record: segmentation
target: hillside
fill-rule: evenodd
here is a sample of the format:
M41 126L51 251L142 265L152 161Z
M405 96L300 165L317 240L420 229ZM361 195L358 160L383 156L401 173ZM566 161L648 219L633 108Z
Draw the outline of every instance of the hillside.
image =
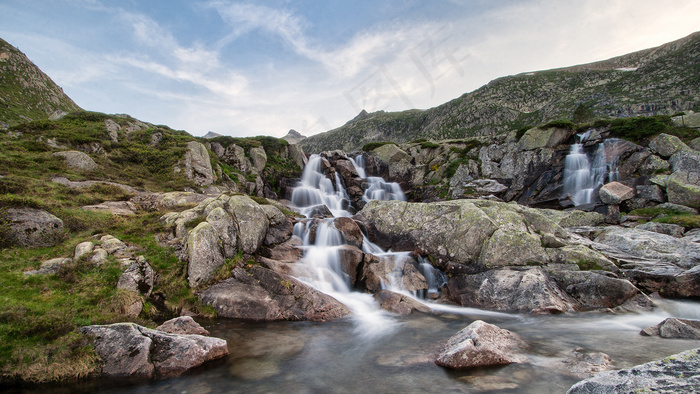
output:
M380 141L408 142L419 138L442 139L497 135L563 118L584 121L593 118L611 118L636 116L671 115L680 111L700 109L700 33L695 33L682 39L653 48L598 62L558 69L525 73L499 78L478 89L437 107L426 110L413 110L389 113L381 111L357 117L339 128L307 138L299 144L308 152L338 149L349 151L361 148L365 143Z
M63 90L35 65L20 51L0 38L0 127L6 127L29 121L46 119L55 113L76 111L80 109L63 91Z

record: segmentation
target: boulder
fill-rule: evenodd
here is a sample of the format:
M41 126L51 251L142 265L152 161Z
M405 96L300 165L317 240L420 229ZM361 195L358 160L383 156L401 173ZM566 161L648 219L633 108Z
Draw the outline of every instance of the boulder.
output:
M208 151L203 144L195 141L187 142L187 150L183 159L184 173L185 177L200 186L204 186L212 184L215 180Z
M503 268L471 275L462 275L450 278L447 285L449 299L463 306L510 312L559 313L573 310L578 306L578 302L561 289L554 280L550 279L546 273L540 268L516 269Z
M288 157L297 164L300 169L304 168L308 161L301 147L295 144L292 144L287 147L288 153Z
M238 237L239 229L236 222L234 222L233 217L221 207L216 207L209 212L206 217L206 222L212 226L218 237L223 255L226 258L231 258L236 254L238 243Z
M355 286L358 278L358 271L362 264L365 258L365 255L362 250L354 246L348 245L344 245L338 248L338 255L341 270L346 274L351 286Z
M255 266L246 271L241 268L235 268L232 273L233 277L213 285L201 293L200 298L203 302L215 308L218 316L223 317L262 321L287 320L300 320L323 321L338 318L351 313L346 307L335 299L304 284L296 279L259 266Z
M9 244L27 247L46 247L55 246L63 240L64 236L64 230L63 221L57 217L45 211L32 208L7 208L5 212L5 219L9 222L10 230L6 237Z
M188 279L190 287L195 287L213 278L214 274L225 263L225 258L219 244L219 239L217 231L212 225L207 222L202 222L189 232L187 240L188 266Z
M89 156L85 153L78 151L65 151L54 153L54 156L59 156L64 158L67 166L75 170L80 171L92 171L97 169L98 167L94 160Z
M191 335L199 335L208 336L211 334L200 325L190 316L182 316L168 320L156 328L157 330L172 334Z
M359 227L355 221L347 217L341 217L334 219L333 223L335 228L342 234L347 244L355 247L362 248L363 240L363 236L362 232Z
M612 204L619 205L623 201L628 200L634 197L635 192L633 188L627 186L621 183L615 181L606 184L599 189L599 196L601 200L604 204Z
M448 339L439 351L434 363L440 366L453 369L465 369L477 367L484 367L526 362L528 358L521 353L527 348L526 343L516 334L493 325L477 320Z
M151 293L155 282L155 278L156 274L143 256L138 256L135 261L128 267L120 277L117 285L117 289L133 291L148 297Z
M361 281L365 289L373 293L382 289L387 289L402 290L412 292L417 291L428 290L428 285L426 279L420 272L418 268L417 263L413 258L407 255L400 254L398 255L387 255L366 260L363 266Z
M113 255L117 255L122 254L120 253L124 251L129 247L125 243L115 237L108 234L101 237L100 240L101 244L101 248L108 252L108 253Z
M657 185L640 185L636 186L637 197L643 199L655 202L665 202L666 199L663 190Z
M264 210L254 201L246 196L239 195L232 196L228 202L227 210L231 212L240 230L238 234L238 248L245 253L253 254L261 247L268 231L269 225L268 217Z
M261 147L254 147L249 150L249 155L250 155L253 167L260 174L264 169L266 165L267 161L267 156L264 149Z
M118 143L118 132L121 131L121 126L113 120L112 119L108 119L106 120L105 121L105 127L107 131L108 135L110 139L113 143Z
M674 318L668 318L657 325L643 329L640 333L641 335L650 336L659 336L665 338L678 338L693 339L697 340L700 339L700 320L693 320Z
M374 294L374 298L379 304L381 308L390 312L403 315L411 314L414 311L425 313L431 312L430 308L414 299L402 294L397 293L387 290L380 290Z
M621 279L613 278L593 272L587 271L557 271L549 274L562 289L565 290L567 294L577 301L582 307L595 308L613 308L623 304L628 300L641 293L638 289L626 279Z
M669 159L669 163L673 172L683 171L692 172L700 172L700 152L692 151L680 151L676 153Z
M671 356L659 361L654 361L628 369L602 372L593 377L577 383L568 390L566 394L656 392L671 393L687 393L700 391L700 349L693 349Z
M81 331L93 337L96 352L102 361L102 374L108 377L121 378L125 377L146 378L157 377L161 378L178 376L188 370L199 366L209 361L226 356L228 352L227 344L225 340L197 335L177 335L149 329L132 323L118 323L113 325L83 327Z
M666 181L666 189L669 202L694 208L700 208L700 172L677 171L670 175Z
M660 134L649 142L649 148L660 156L664 158L669 158L676 153L680 151L687 151L691 150L686 144L682 142L679 138L675 136L664 133Z

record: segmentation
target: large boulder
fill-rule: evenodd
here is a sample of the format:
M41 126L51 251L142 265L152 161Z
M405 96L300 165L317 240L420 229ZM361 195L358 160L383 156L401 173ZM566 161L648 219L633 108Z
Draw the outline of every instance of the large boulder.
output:
M54 156L59 156L64 158L67 166L78 171L92 171L97 169L98 167L94 160L91 157L84 153L79 151L64 151L54 153Z
M374 294L374 298L379 304L381 308L390 312L403 315L411 314L414 311L425 313L428 313L432 310L427 306L408 296L387 290L380 290Z
M563 143L573 135L574 131L569 129L557 128L551 127L553 128L534 128L527 130L518 143L520 150L532 150L542 148L554 148Z
M548 277L546 273L540 268L520 269L516 270L505 268L469 275L462 275L450 278L447 285L448 293L448 298L463 306L494 310L515 312L552 313L561 313L573 310L579 305L577 301L560 289L556 282Z
M46 247L55 246L63 240L64 234L64 230L63 221L57 217L45 211L32 208L8 208L5 212L5 219L9 222L10 228L7 237L7 243L27 247Z
M168 320L156 328L157 330L172 334L193 335L199 335L208 336L211 334L200 325L190 316L182 316Z
M696 392L700 390L700 349L693 349L671 356L659 361L655 361L627 369L602 372L595 376L577 383L568 390L566 394L615 393L654 392L669 393L685 393Z
M660 156L665 158L669 158L676 153L682 151L690 151L691 149L677 137L675 136L662 133L650 141L649 148Z
M267 162L267 156L264 149L261 147L254 147L249 150L249 154L252 160L252 164L254 169L259 173L261 173L265 167Z
M202 222L189 232L187 241L188 263L188 279L190 287L195 287L212 279L217 270L224 264L225 258L219 245L219 238L217 232L213 226L207 222Z
M190 369L201 365L206 362L228 355L227 341L217 338L212 338L199 335L177 335L149 329L132 323L119 323L111 325L82 327L82 331L94 338L95 350L102 361L102 375L118 378L129 377L151 378L156 377L170 377L177 376Z
M441 348L435 360L437 365L453 369L465 369L477 367L484 367L526 362L528 359L523 353L527 346L525 342L516 334L493 325L477 320L451 337Z
M201 143L195 141L191 141L186 144L187 149L183 161L185 177L200 186L211 185L215 179L212 169L210 158L206 147Z
M670 175L666 181L666 186L668 201L671 203L687 206L695 208L700 208L700 172L677 171Z
M361 280L364 286L368 291L373 292L388 288L412 292L416 291L427 290L428 286L426 279L420 272L418 268L417 263L412 257L400 254L383 256L366 260L363 268Z
M203 291L200 296L201 300L215 308L218 316L223 317L262 321L285 320L300 320L323 321L338 318L351 313L345 306L333 298L318 291L290 276L280 274L259 266L255 266L246 271L240 268L235 268L232 273L233 277L218 283Z
M560 288L565 290L567 294L577 301L582 307L595 308L613 308L623 304L628 300L641 293L638 289L626 279L621 279L613 278L593 272L587 271L556 271L549 275L556 281Z

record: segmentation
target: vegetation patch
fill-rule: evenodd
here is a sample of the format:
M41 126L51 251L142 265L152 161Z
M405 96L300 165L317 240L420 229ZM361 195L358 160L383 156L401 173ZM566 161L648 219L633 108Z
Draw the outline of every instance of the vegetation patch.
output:
M362 150L366 152L368 152L388 144L392 144L396 145L396 143L388 141L383 141L379 142L371 142L364 145L363 144Z

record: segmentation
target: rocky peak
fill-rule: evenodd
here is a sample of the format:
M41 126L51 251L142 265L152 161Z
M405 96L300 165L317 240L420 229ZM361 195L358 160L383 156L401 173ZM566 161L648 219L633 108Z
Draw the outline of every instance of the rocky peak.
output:
M301 141L307 138L307 137L301 134L295 130L294 129L290 129L288 133L283 137L281 138L292 144L296 144Z

